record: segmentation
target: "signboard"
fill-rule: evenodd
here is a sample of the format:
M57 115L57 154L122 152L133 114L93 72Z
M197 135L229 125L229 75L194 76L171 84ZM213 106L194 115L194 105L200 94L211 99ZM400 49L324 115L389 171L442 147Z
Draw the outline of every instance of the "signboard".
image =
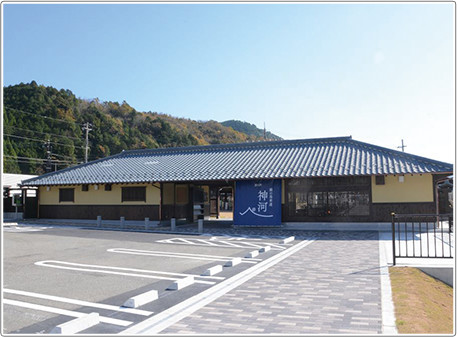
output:
M281 180L249 180L247 181L237 181L235 189L234 225L245 226L281 226Z

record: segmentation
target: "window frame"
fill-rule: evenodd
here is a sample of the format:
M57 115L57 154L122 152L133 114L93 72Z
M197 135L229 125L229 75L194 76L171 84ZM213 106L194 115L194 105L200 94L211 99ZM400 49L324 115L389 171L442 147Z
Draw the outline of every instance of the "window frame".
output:
M286 200L285 202L288 215L291 219L315 218L326 217L337 217L343 219L359 219L371 216L371 176L356 177L294 178L285 182Z
M381 176L375 176L375 184L378 185L385 185L385 176L383 175L379 175Z
M125 186L127 187L122 187L121 192L121 202L146 202L146 186Z
M75 201L75 188L59 188L59 203L66 202L70 202L74 203ZM71 193L71 198L68 197L70 196L69 194ZM67 194L69 195L65 195L66 194Z

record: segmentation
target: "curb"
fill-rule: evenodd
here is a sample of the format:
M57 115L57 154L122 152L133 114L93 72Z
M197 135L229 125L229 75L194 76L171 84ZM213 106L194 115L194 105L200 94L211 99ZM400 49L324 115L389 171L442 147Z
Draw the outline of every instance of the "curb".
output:
M95 312L83 316L59 325L53 328L50 333L53 334L65 334L63 335L73 334L77 333L93 326L100 323L99 314Z

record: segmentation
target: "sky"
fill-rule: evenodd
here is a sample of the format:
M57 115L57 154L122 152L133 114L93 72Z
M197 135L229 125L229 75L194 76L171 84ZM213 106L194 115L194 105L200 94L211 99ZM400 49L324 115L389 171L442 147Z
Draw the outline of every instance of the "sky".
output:
M431 3L253 3L233 4L221 3L61 4L28 4L3 2L3 86L32 82L61 89L69 89L78 97L87 99L98 98L103 101L125 101L138 111L152 111L190 119L223 121L231 119L247 121L287 139L299 139L350 136L357 140L397 150L403 138L406 147L404 152L455 164L455 6L453 2Z

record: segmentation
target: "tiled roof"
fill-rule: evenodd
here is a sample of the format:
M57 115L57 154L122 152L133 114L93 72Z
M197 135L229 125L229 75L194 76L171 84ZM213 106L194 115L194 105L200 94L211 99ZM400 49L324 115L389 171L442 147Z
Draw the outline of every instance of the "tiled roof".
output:
M24 181L22 185L50 185L112 183L135 183L154 182L259 179L307 177L369 175L452 172L453 165L357 141L349 137L272 141L263 142L170 148L123 151L119 154Z
M7 173L2 173L2 177L3 187L16 188L20 185L23 180L34 178L38 176L36 175L14 174Z

